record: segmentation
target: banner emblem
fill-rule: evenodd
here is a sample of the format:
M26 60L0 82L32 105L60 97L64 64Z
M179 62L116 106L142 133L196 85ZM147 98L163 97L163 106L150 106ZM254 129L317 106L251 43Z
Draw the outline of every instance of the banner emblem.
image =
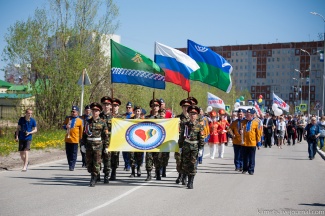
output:
M155 148L161 145L164 141L166 136L166 132L164 128L160 125L153 122L142 122L140 123L131 125L127 130L125 134L125 138L128 143L128 144L137 149L142 150L150 150Z

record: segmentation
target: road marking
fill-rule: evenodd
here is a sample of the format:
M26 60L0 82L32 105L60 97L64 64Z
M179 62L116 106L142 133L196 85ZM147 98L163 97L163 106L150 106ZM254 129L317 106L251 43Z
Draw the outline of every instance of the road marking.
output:
M120 195L115 198L104 203L87 211L80 214L78 214L78 216L82 216L87 215L98 210L107 206L121 199L130 194L146 185L151 184L149 183L154 183L154 181L150 181L142 184L141 185L134 188L128 191L123 194ZM173 170L165 174L167 174L167 175L176 171L176 169L173 169ZM210 154L207 154L203 156L203 158L209 155Z

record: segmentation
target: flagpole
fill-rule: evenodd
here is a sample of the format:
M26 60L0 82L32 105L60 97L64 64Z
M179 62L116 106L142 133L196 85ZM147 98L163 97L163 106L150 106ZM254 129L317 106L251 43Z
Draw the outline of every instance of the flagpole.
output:
M83 113L83 104L84 90L85 75L85 69L86 71L85 67L82 72L82 78L81 82L82 81L81 85L82 89L81 96L80 113L81 117Z
M156 52L156 42L154 42L154 61L156 64L156 54L155 56ZM153 96L152 100L154 101L155 97L155 89L154 87Z
M110 63L111 67L111 97L112 99L114 95L113 94L113 89L112 74L112 37L110 40L110 55L111 59L110 57L111 63L110 61L111 65Z

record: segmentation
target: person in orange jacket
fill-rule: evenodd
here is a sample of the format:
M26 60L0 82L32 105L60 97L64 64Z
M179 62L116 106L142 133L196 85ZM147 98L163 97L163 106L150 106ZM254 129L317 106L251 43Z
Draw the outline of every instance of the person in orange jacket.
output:
M81 118L79 118L79 108L76 106L72 106L71 112L71 116L67 116L63 124L63 129L67 130L67 132L65 136L65 140L66 146L65 144L66 150L66 154L69 166L69 171L74 171L75 166L77 158L78 151L78 147L79 143L82 138L83 134L83 122Z
M243 135L243 131L242 133L243 127L244 115L246 111L243 109L238 109L237 113L237 117L239 117L234 121L233 121L229 127L229 132L232 136L232 140L234 152L234 157L235 171L239 171L242 172L243 170L243 159L242 148L244 144Z
M243 127L242 131L244 136L244 144L242 152L243 152L243 174L249 173L250 175L254 175L256 147L260 148L259 147L261 144L261 138L263 131L263 127L260 120L256 117L255 118L255 113L256 113L255 109L248 109L246 113L246 120L243 121Z

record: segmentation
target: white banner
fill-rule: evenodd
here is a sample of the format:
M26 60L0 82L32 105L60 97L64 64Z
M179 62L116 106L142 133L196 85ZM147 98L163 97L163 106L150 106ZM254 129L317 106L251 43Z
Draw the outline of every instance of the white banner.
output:
M225 106L224 101L220 98L208 92L208 106L211 106L216 108L223 109L225 110Z

